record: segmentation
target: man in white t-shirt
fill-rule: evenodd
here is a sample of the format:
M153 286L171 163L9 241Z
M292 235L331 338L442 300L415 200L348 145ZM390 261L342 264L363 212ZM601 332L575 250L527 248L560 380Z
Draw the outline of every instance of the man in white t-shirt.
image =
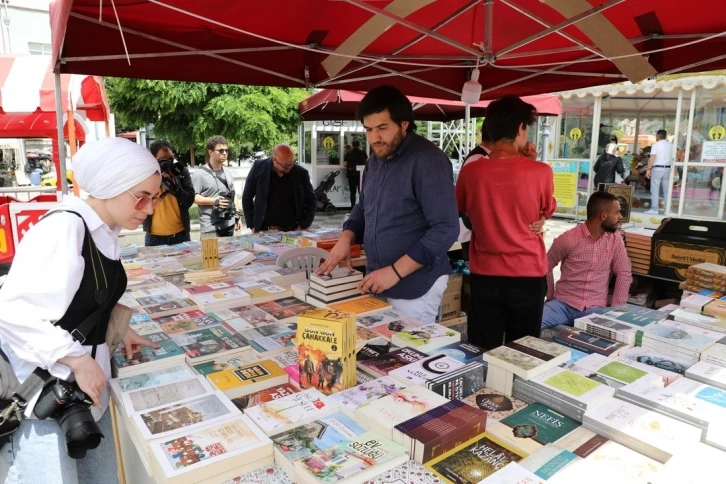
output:
M651 181L651 208L644 214L655 215L659 214L659 199L661 187L663 188L664 201L664 206L667 212L669 201L669 185L670 177L673 161L673 145L666 140L667 134L666 130L659 130L656 134L656 142L651 149L651 155L649 159L646 175Z

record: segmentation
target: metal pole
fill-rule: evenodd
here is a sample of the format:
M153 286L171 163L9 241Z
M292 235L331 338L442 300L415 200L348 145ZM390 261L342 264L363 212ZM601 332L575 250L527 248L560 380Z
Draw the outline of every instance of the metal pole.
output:
M677 173L677 151L680 126L680 120L682 108L683 93L683 89L679 89L676 111L673 139L673 145L672 150L674 157L672 161L672 168L668 184L668 189L670 194L668 206L666 208L664 213L666 217L670 216L671 208L673 200L672 198L675 173ZM664 130L665 128L665 121L664 123Z
M465 103L465 154L460 153L460 161L466 161L461 159L461 157L466 155L470 151L471 147L470 134L470 105Z
M66 157L65 152L64 129L62 105L61 80L60 72L54 72L55 88L55 95L56 113L58 153L59 158L57 166L59 173L56 174L60 189L60 193L64 195L68 194L68 187L66 177Z

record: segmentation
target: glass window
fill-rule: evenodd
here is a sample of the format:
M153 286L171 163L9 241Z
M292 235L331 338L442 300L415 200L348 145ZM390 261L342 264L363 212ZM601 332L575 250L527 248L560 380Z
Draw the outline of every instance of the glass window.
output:
M590 147L592 140L592 125L594 102L595 98L592 96L587 96L583 98L562 99L563 107L563 113L560 120L559 145L559 150L558 157L565 159L580 159L584 158L589 159L590 155Z
M52 48L51 44L40 43L32 42L28 42L28 47L30 55L52 55Z
M708 141L723 142L726 120L726 86L722 85L710 90L703 87L696 88L696 104L694 114L688 153L688 162L709 162L709 159L702 159L703 151L703 143ZM679 159L685 158L685 152L687 128L687 124L682 128L683 136L678 146Z
M680 187L676 187L673 192L674 196L681 197L680 189L684 191L684 204L682 213L684 217L702 218L703 217L719 217L718 211L723 174L723 167L691 166L686 167L686 179L682 181Z
M333 132L317 131L317 164L322 165L340 165L340 131Z

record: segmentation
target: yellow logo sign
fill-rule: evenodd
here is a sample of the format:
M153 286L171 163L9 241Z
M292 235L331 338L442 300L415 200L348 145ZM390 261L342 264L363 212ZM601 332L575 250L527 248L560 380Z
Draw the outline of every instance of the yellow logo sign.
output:
M570 139L576 141L580 139L582 135L582 132L580 128L574 128L570 130L569 135Z
M335 142L333 138L331 137L327 137L323 139L323 146L328 149L333 148L335 144Z
M6 238L6 234L4 229L0 228L0 252L5 253L9 252L8 251L8 246Z
M719 125L717 125L712 127L709 131L709 138L716 141L725 140L726 134L726 127Z

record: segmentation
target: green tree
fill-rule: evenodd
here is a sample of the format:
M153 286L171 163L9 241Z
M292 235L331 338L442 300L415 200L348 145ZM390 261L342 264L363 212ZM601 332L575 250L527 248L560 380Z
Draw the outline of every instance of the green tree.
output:
M118 126L143 126L153 122L155 137L168 139L181 152L193 147L198 154L203 153L206 140L209 136L220 134L227 138L233 151L249 155L255 149L269 150L278 143L297 145L297 126L300 121L298 103L310 94L306 90L221 84L115 78L106 78L106 87L111 108L116 115Z

